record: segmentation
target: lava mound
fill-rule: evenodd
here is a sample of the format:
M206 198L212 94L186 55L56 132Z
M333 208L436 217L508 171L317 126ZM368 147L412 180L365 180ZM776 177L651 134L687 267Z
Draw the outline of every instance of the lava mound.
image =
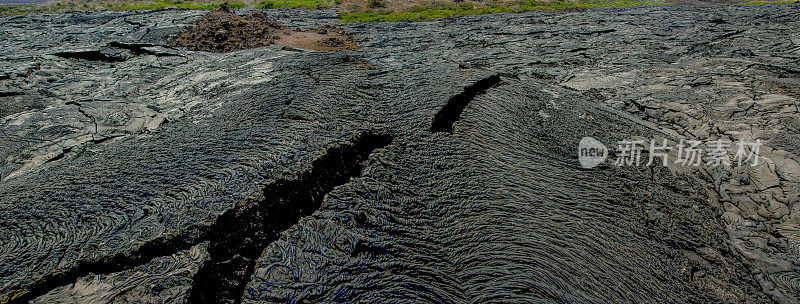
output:
M177 47L183 47L197 51L222 52L230 52L245 49L273 45L279 37L279 33L285 30L285 26L269 18L267 13L260 11L243 16L235 15L227 6L223 5L217 9L210 12L204 16L193 26L184 31L175 37L171 45Z

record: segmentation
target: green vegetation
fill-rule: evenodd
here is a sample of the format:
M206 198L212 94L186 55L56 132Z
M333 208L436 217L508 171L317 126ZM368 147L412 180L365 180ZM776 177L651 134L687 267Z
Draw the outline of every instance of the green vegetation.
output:
M562 10L580 8L592 8L617 7L670 5L672 3L655 2L644 0L625 0L572 2L567 0L557 0L549 2L530 0L516 2L514 5L501 5L497 4L484 7L476 8L470 3L434 3L423 6L415 6L410 12L395 12L386 10L345 13L341 15L343 22L383 22L432 20L450 17L502 13L512 13L535 10Z
M368 7L373 8L378 8L385 7L385 2L384 4L383 0L369 0L368 5Z
M469 2L456 3L450 2L433 2L415 6L406 11L394 11L387 8L392 1L403 1L401 0L366 0L366 7L353 10L344 10L340 17L345 22L420 21L468 15L477 15L501 13L511 13L535 10L564 10L582 8L620 7L666 5L672 3L656 2L646 0L497 0L486 6L477 7ZM122 1L118 0L98 0L77 2L61 1L40 5L26 5L20 6L0 5L0 15L16 15L28 13L55 13L75 11L108 10L147 10L169 8L208 10L218 7L225 0L197 0L191 1L169 0ZM311 9L342 6L342 0L260 0L253 5L256 8L272 8ZM788 3L800 0L755 0L744 4ZM234 8L246 7L243 2L232 1L227 5Z
M33 5L0 5L0 16L11 16L16 15L23 14L34 9L37 6Z
M306 9L313 9L325 7L331 4L326 1L320 0L265 0L257 3L255 6L257 8L275 8Z
M131 3L133 4L126 3L106 6L107 9L112 10L148 10L168 8L192 9L203 10L214 9L220 5L220 3L203 3L199 4L195 3L189 3L178 1L155 1L151 3ZM245 6L243 2L228 2L227 5L232 8L241 8Z
M0 5L0 16L16 15L30 13L60 13L78 11L110 10L117 11L151 10L156 9L173 8L206 10L218 7L223 1L215 3L203 3L180 1L142 1L133 3L116 1L105 1L78 3L66 2L56 2L39 5ZM234 1L228 1L228 6L234 8L241 8L245 6L244 2Z
M794 3L799 1L797 0L754 0L752 1L739 4L742 5L761 5L765 4L784 3Z

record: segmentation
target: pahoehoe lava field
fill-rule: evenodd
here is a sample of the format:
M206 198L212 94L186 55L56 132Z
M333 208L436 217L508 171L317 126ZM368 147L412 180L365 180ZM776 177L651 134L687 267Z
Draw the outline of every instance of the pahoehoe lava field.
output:
M55 14L28 14L0 19L0 303L800 303L800 5L657 6L468 16L423 22L342 23L334 10L265 10L259 13L287 26L281 30L303 36L347 33L349 52L277 45L252 47L225 53L190 50L170 42L208 13L196 10L104 11ZM684 166L616 166L612 152L605 164L587 170L579 162L578 144L587 136L613 147L627 139L761 141L758 165Z

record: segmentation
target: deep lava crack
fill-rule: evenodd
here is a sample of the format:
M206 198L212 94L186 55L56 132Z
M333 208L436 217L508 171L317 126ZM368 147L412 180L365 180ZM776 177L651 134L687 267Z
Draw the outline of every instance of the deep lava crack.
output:
M209 258L198 271L188 297L188 303L238 303L254 269L255 260L270 243L278 238L280 232L292 226L305 216L310 215L320 207L325 195L338 186L347 183L351 178L360 176L364 162L374 150L388 145L393 140L391 135L374 132L363 132L347 143L331 146L318 158L312 162L310 169L267 185L263 188L264 200L250 200L224 213L211 225L193 225L176 234L160 237L132 250L90 261L81 261L68 269L53 273L28 285L21 287L8 303L26 303L59 287L74 283L80 278L92 274L110 274L145 264L158 257L171 255L190 248L202 242L209 241Z
M124 62L126 59L122 57L111 56L100 51L69 51L65 52L61 52L55 53L53 55L63 58L70 59L81 59L91 61L97 61L113 63L114 62Z
M491 88L499 84L501 80L501 74L496 74L482 79L464 88L462 92L450 98L447 102L434 117L430 132L444 132L453 133L453 124L459 119L462 112L471 101L478 96L484 94Z
M123 271L147 263L155 258L174 254L180 251L189 249L193 246L203 241L204 237L207 233L208 226L190 226L178 234L161 237L151 241L131 251L124 252L94 260L77 262L74 266L66 270L55 272L25 287L7 303L9 304L26 303L38 297L46 294L55 288L76 282L79 278L91 274L108 274Z
M361 175L363 164L373 150L383 147L391 142L391 136L371 133L363 133L350 143L328 148L324 154L312 163L311 169L289 179L283 179L264 187L264 201L251 201L220 216L211 229L209 251L210 259L204 263L195 275L188 299L188 303L239 303L247 283L253 273L256 260L267 246L279 237L280 232L294 225L301 218L312 214L321 206L324 196L338 186L347 183L350 179Z
M22 92L0 92L0 97L7 97L20 96L25 94Z

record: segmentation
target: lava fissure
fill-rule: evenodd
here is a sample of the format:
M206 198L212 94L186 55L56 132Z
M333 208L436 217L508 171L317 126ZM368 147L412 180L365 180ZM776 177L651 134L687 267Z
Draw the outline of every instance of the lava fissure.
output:
M0 97L11 97L25 95L23 92L0 92Z
M52 54L61 58L72 59L81 59L91 61L98 61L111 63L118 62L122 62L126 61L126 58L114 56L110 56L100 51L69 51L65 52L61 52Z
M124 49L130 51L133 55L149 54L153 53L144 48L153 46L152 44L134 43L124 43L115 41L108 44L109 47Z
M156 44L142 43L130 43L116 42L116 41L108 44L109 47L127 50L132 54L137 56L142 55L153 55L158 57L171 56L178 56L180 55L169 53L164 53L152 50L147 48L149 48L161 46ZM162 46L168 48L170 47Z
M486 93L489 89L498 85L501 81L501 74L496 74L482 79L464 88L462 92L450 98L447 102L434 117L430 132L442 132L453 133L453 124L460 118L461 114L468 104L478 96Z
M363 163L374 150L388 145L392 139L391 135L368 132L360 134L347 143L327 148L324 154L313 161L310 169L289 178L285 178L265 186L263 192L265 199L261 201L249 201L219 216L213 225L199 224L188 227L180 233L154 239L133 250L120 253L95 260L79 261L71 268L48 275L30 284L18 288L9 304L26 303L59 287L75 283L79 278L92 274L110 274L130 269L147 263L158 257L173 255L203 242L209 241L209 258L195 276L193 285L188 297L189 303L239 303L256 261L262 250L278 237L280 232L291 227L303 217L311 214L319 208L325 195L339 185L346 184L352 177L360 177Z
M21 289L23 291L11 300L9 304L26 303L38 297L46 294L55 288L76 282L80 278L92 274L108 274L123 271L133 267L145 264L158 257L171 255L183 250L186 250L203 241L209 227L197 225L189 227L179 234L158 238L147 243L133 250L101 258L96 260L82 261L77 262L74 266L66 270L51 274Z
M279 237L280 233L296 224L301 218L312 214L321 207L324 196L338 186L348 183L351 178L360 176L364 162L373 150L386 146L391 142L391 136L366 133L360 135L350 143L328 148L324 154L312 163L311 169L289 179L282 179L265 187L263 191L264 199L260 201L251 201L222 215L211 229L210 242L208 250L210 257L196 274L188 298L188 303L239 303L252 274L257 259L265 248Z

